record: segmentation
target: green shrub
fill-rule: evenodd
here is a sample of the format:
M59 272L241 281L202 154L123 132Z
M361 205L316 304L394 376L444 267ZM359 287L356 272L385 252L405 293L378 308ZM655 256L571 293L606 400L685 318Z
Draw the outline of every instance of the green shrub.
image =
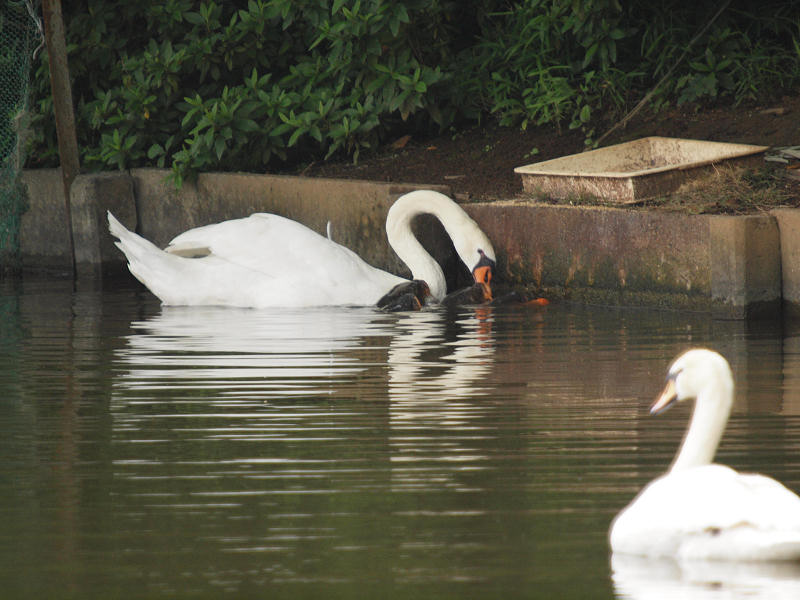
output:
M599 124L619 116L667 73L671 74L653 97L654 105L723 101L739 102L771 97L796 87L800 81L800 0L762 2L756 13L744 0L733 1L690 48L690 42L718 9L700 3L603 0L279 0L144 0L134 3L117 0L78 0L64 4L70 66L83 165L98 169L152 165L171 168L177 182L202 170L238 170L257 171L347 155L356 161L363 152L402 132L430 133L454 123L492 118L507 126L555 125L582 129L589 145ZM46 60L39 65L34 79L31 166L58 163Z
M431 91L447 79L430 52L414 52L409 43L411 16L436 23L437 3L411 0L403 3L368 0L353 2L317 0L250 0L246 3L178 0L133 3L91 1L69 5L68 23L70 59L84 162L89 167L125 168L145 164L172 167L177 180L203 169L263 170L272 160L303 160L314 156L349 155L356 158L363 149L373 147L386 131L420 113L432 122L446 123L451 116L433 101ZM54 136L49 120L51 104L46 91L46 64L38 72L39 87L37 132L39 144L47 148L37 154L41 161L53 156Z
M635 2L624 5L616 0L520 0L493 14L471 52L465 73L462 96L478 99L480 112L494 114L503 125L555 124L566 123L571 128L582 128L590 144L598 121L617 118L676 65L671 77L659 88L653 99L656 105L714 100L742 101L762 99L796 87L800 81L800 64L798 52L800 35L800 1L762 3L754 14L751 3L739 1L726 8L708 31L688 46L699 30L708 22L720 7L688 2Z

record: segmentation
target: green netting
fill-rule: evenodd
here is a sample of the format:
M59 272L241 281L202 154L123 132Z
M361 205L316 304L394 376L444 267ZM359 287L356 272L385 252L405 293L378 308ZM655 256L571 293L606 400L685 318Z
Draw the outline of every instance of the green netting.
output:
M34 49L38 46L40 38L38 24L35 19L31 0L0 0L0 264L4 272L17 266L19 251L19 233L20 217L26 207L25 191L20 179L20 173L23 162L23 152L21 140L27 113L28 91L31 65Z

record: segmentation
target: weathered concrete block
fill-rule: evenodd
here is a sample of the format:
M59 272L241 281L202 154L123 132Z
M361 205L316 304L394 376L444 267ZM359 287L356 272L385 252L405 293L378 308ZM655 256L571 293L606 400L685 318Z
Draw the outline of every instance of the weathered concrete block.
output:
M136 204L133 191L133 180L127 172L112 172L107 173L77 176L72 185L71 192L71 213L76 266L79 275L94 274L120 270L125 264L124 256L114 245L112 236L108 232L106 213L109 209L129 229L136 230L137 218Z
M66 208L63 187L63 182L60 169L23 170L22 180L27 189L28 197L28 210L22 215L20 223L20 252L24 269L43 269L61 271L71 271L71 264L69 231L67 227Z
M784 303L792 313L800 314L800 210L794 209L776 209L770 212L776 219L778 226L780 237L781 271L782 277L782 294Z
M780 237L777 223L774 217L767 215L752 215L748 216L708 216L710 228L712 299L720 304L716 312L740 318L752 314L779 310L781 298L781 268Z
M465 205L466 209L495 243L502 276L513 285L536 285L549 294L593 303L657 305L707 310L711 287L707 221L673 213L637 211L610 208L559 206L518 202L494 202L490 204Z
M497 246L501 274L511 283L521 285L534 284L549 294L593 303L646 305L708 311L721 316L742 317L755 312L774 309L781 296L779 239L775 219L769 216L730 217L589 207L558 206L512 202L495 202L464 206Z

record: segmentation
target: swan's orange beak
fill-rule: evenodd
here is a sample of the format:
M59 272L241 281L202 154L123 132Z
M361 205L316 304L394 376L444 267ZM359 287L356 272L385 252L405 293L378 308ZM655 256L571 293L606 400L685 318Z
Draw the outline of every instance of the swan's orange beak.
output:
M665 387L659 396L651 406L650 409L650 414L657 414L669 408L677 399L677 391L674 378L670 377L667 381Z
M475 283L481 285L484 289L484 296L486 297L486 301L492 301L491 282L493 271L494 261L486 256L481 249L479 252L481 258L476 266L473 268L472 273Z
M481 285L484 289L484 295L487 301L492 300L491 285L492 271L490 266L478 266L473 272L473 276L476 283Z

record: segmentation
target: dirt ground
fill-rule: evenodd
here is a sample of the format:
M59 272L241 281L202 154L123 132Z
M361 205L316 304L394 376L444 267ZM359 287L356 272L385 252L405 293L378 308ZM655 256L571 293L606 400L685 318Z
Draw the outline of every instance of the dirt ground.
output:
M526 131L487 125L456 133L447 133L431 139L399 138L372 155L361 158L357 164L346 162L310 165L302 171L302 175L424 184L447 184L460 199L475 201L513 198L522 194L521 179L514 171L515 167L584 151L584 136L580 131L558 130L553 127L530 128ZM702 140L763 145L776 148L800 145L800 97L786 97L772 104L702 109L690 108L673 108L654 114L637 116L602 142L604 146L654 135ZM765 161L783 193L781 205L800 206L800 159L789 165ZM615 123L609 123L598 129L598 138Z

